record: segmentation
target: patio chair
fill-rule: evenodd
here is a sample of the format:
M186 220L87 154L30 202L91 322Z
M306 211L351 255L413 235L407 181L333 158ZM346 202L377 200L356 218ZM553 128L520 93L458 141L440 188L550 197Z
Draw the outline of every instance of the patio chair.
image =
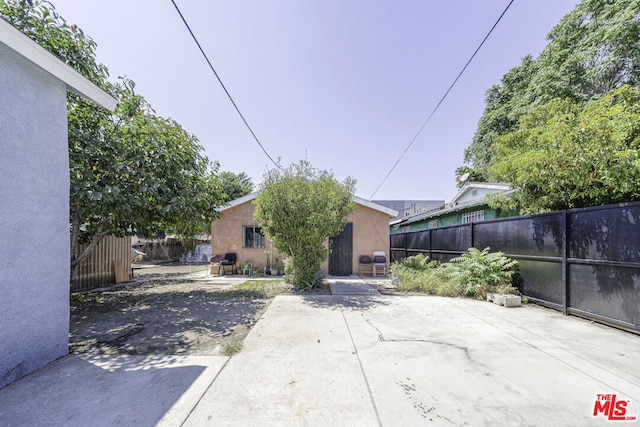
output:
M373 254L373 275L375 278L376 274L376 270L380 268L382 269L382 274L383 276L387 274L387 261L386 256L384 251L374 251Z
M359 275L363 275L365 273L369 274L373 274L373 258L367 255L363 255L359 257Z
M237 259L237 254L235 253L226 253L224 257L220 262L223 272L223 274L226 274L226 266L231 266L231 273L234 274L234 271L237 275L237 269L236 265Z

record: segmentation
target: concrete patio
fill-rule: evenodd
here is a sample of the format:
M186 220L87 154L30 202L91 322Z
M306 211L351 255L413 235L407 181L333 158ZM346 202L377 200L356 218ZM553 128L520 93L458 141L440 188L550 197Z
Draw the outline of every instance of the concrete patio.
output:
M603 425L608 423L603 413L593 416L596 394L616 394L618 399L627 401L626 416L640 416L640 337L532 305L509 309L481 301L420 296L342 295L277 296L245 340L244 347L236 356L122 356L66 357L0 391L0 421L13 426L52 425L68 426L135 425L312 426L511 425Z

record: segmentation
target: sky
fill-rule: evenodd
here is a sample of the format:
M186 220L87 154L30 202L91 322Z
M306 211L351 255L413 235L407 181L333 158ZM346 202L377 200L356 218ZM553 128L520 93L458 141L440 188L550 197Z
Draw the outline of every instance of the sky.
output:
M484 108L485 92L528 53L536 57L546 44L546 36L559 19L575 7L578 0L515 0L493 33L401 161L379 189L381 183L507 5L510 0L224 0L174 0L236 103L269 155L285 166L307 158L315 168L330 170L340 182L350 176L356 179L356 195L368 200L451 200L457 192L455 169L463 164L464 149L470 144ZM51 0L58 12L71 24L76 24L97 43L97 59L108 67L112 81L126 75L160 116L172 118L198 138L209 160L219 162L221 170L248 174L257 186L266 170L274 167L248 131L199 51L170 0Z

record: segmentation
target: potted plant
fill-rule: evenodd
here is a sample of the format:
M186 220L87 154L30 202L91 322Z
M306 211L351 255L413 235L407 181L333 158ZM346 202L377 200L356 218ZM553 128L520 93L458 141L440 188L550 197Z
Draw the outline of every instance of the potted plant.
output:
M241 266L241 270L243 275L250 275L253 273L252 268L252 264L249 262L242 262L240 266Z
M273 277L274 276L278 275L278 269L279 259L276 257L273 264L271 265L270 266L270 273Z

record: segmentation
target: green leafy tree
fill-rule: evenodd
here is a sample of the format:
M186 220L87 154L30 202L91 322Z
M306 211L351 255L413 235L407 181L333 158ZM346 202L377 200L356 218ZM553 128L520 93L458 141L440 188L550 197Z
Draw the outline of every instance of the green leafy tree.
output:
M0 18L4 19L30 38L72 67L95 84L106 90L108 71L105 66L96 61L95 49L97 44L89 37L84 34L81 29L74 25L70 25L55 11L55 7L48 1L40 0L0 0Z
M219 178L222 192L224 195L225 203L249 194L253 191L254 185L249 176L244 172L236 174L229 171L224 171L219 173Z
M188 236L204 232L215 215L215 210L222 202L222 196L216 178L216 165L210 165L195 137L187 132L177 122L157 116L141 96L135 93L133 82L126 80L117 86L118 105L113 115L101 115L88 102L82 107L69 109L69 122L71 131L69 135L71 182L71 214L72 245L82 242L96 243L105 235L127 235L140 232L148 236L159 230L172 231ZM72 258L72 266L76 265L82 258L82 253ZM90 252L92 244L85 249ZM98 123L93 122L99 117Z
M487 93L485 110L478 124L478 128L472 142L465 152L465 162L468 166L457 171L458 176L470 171L475 180L480 177L490 179L488 171L492 157L496 155L493 145L498 137L516 131L520 124L520 117L556 99L565 99L572 103L580 105L601 97L610 91L625 85L638 86L640 79L640 0L603 1L599 0L583 0L552 29L547 38L549 42L536 60L527 55L520 65L506 73L500 84L491 88Z
M258 196L254 202L256 207L254 217L259 221L260 226L266 237L272 240L277 250L288 255L287 266L287 273L298 288L307 289L314 286L314 276L320 269L321 263L328 257L327 241L342 231L346 225L348 216L356 207L352 199L356 182L351 178L347 178L343 183L338 182L330 172L317 170L307 161L301 161L283 170L271 169L266 172Z
M465 162L473 167L460 167L456 173L458 178L465 173L470 173L469 181L487 181L489 164L492 156L491 147L496 137L509 132L516 127L520 116L528 111L529 105L522 95L529 85L535 68L534 62L531 56L526 56L522 61L521 65L512 69L503 76L500 85L493 86L487 91L485 101L485 110L478 123L478 127L471 144L465 151L464 158Z
M489 174L495 179L513 183L520 191L509 201L497 199L491 201L492 206L507 207L517 202L525 213L532 213L626 201L640 200L640 89L628 86L611 91L602 98L592 100L583 106L567 99L557 99L535 109L521 118L518 130L498 138L494 146L495 154Z
M222 195L217 178L217 164L212 164L202 154L202 148L195 137L187 132L175 121L157 116L145 99L134 91L134 82L124 79L116 83L108 82L108 69L95 60L95 43L77 27L68 25L49 2L38 0L0 0L0 16L108 92L119 101L116 110L112 113L72 93L68 92L68 131L70 166L70 205L71 259L72 274L76 266L105 235L120 236L164 230L190 235L205 231L216 214L216 208L222 204ZM89 243L81 254L76 250L78 243Z

